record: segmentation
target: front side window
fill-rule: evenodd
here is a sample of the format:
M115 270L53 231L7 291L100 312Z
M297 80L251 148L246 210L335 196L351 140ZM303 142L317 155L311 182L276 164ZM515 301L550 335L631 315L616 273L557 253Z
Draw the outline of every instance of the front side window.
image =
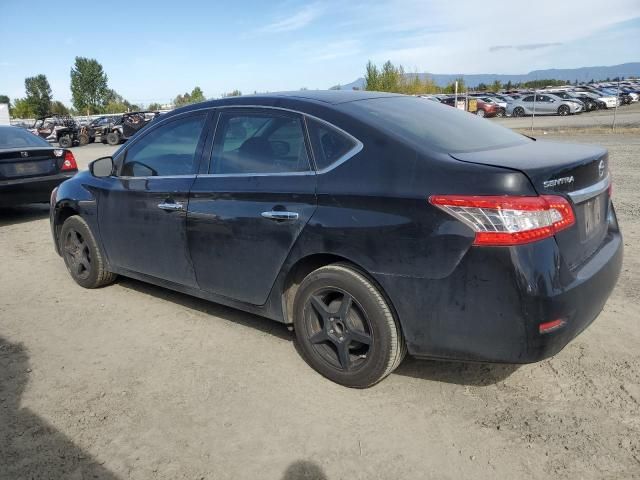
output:
M317 169L321 170L326 168L338 161L349 152L357 145L355 141L341 132L325 124L309 118L307 122Z
M196 165L196 152L206 117L204 114L175 120L156 128L136 142L127 151L121 172L122 176L142 177L147 176L162 176L187 175L195 173Z
M301 119L297 116L272 112L240 113L222 112L218 122L212 162L214 174L259 174L303 172L310 170L304 131Z

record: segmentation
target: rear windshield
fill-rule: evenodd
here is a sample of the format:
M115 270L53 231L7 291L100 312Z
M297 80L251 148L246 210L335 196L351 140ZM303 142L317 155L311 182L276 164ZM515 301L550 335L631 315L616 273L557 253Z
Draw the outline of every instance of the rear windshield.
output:
M532 140L488 120L452 107L414 97L402 97L398 96L351 102L345 105L350 114L374 127L413 144L427 147L447 153L487 150L523 144Z
M26 130L16 127L0 127L0 149L22 148L27 147L47 147L49 146L48 142Z

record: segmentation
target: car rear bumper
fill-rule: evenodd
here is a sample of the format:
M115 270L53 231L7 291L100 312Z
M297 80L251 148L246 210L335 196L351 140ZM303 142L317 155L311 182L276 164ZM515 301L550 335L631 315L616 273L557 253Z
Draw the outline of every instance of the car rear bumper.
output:
M10 206L31 203L40 203L49 202L52 190L61 183L73 176L76 172L69 173L12 180L0 180L0 206Z
M608 232L598 251L580 266L572 271L566 264L554 238L516 247L471 247L451 275L442 279L410 278L379 274L377 279L390 297L398 314L410 354L419 357L454 359L458 360L515 363L529 363L538 361L558 353L574 338L594 321L604 306L616 283L621 269L623 253L623 241L612 211ZM540 324L562 319L564 326L542 335L539 330Z

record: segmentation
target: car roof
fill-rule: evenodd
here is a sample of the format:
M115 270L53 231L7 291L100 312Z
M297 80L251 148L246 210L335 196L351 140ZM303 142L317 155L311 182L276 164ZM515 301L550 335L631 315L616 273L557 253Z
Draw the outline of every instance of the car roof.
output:
M377 98L390 97L401 97L405 95L382 92L347 90L303 90L238 96L206 101L179 108L168 113L168 115L181 112L197 109L234 105L240 106L245 105L262 105L266 106L275 105L282 101L294 102L298 104L310 104L330 106Z

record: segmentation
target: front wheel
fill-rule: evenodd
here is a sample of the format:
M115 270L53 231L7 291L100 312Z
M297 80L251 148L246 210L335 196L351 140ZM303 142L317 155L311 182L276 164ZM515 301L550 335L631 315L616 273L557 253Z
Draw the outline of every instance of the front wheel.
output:
M114 131L115 132L110 132L108 133L106 138L109 145L114 146L118 145L120 142L120 136L118 132Z
M569 115L570 111L570 108L566 105L561 105L558 109L557 113L559 114L557 115L564 116Z
M58 139L59 146L62 148L67 149L72 147L73 146L73 142L72 138L68 135L64 135Z
M82 146L86 145L90 143L90 139L88 134L84 133L82 133L78 135L78 141L80 146Z
M485 117L485 111L481 109L477 109L479 110L476 110L476 115L480 117Z
M512 116L516 117L520 117L524 116L525 113L523 108L521 107L516 107L513 111Z
M321 374L334 382L350 387L365 388L373 385L387 376L400 364L406 353L406 347L400 328L384 298L375 286L362 274L348 265L332 264L318 269L309 274L300 285L294 301L294 325L301 352L308 364Z
M85 288L97 288L112 283L117 275L106 270L103 255L88 225L82 217L75 215L67 218L61 229L59 239L61 252L68 270L75 282Z

